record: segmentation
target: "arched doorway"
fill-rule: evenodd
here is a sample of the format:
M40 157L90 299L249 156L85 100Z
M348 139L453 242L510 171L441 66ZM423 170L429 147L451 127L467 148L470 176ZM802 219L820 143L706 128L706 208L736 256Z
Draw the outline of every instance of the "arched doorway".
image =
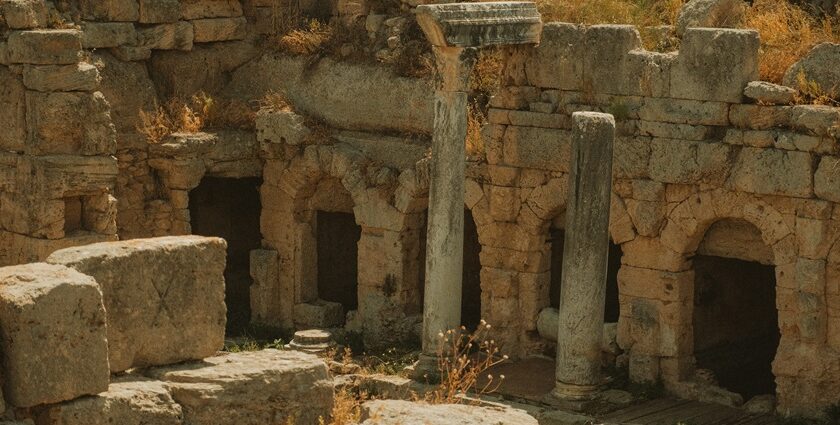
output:
M757 395L775 393L775 379L771 367L780 338L776 305L776 279L771 248L764 244L759 229L744 220L727 220L717 221L708 229L693 261L695 274L693 315L694 353L697 368L711 371L720 387L742 395L745 400Z

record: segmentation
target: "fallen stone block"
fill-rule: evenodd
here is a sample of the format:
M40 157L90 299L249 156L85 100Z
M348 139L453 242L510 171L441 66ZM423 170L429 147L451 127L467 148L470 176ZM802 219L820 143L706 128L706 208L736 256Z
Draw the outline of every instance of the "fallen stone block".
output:
M521 410L494 406L486 407L457 404L441 404L437 405L399 400L377 400L367 402L362 405L362 425L448 425L452 424L469 425L491 424L520 425L538 425L538 420Z
M11 63L46 64L72 64L78 62L81 49L81 34L80 30L63 29L61 30L38 30L14 32L10 34L8 39L9 59Z
M797 92L792 88L762 81L753 81L748 84L744 91L744 95L749 98L756 100L759 104L782 105L786 105L794 102Z
M0 268L0 330L3 361L3 383L6 400L15 407L27 407L69 400L83 395L96 394L107 389L110 375L109 370L105 318L102 296L97 283L90 277L65 267L41 263Z
M333 385L325 362L317 356L294 351L268 350L238 353L209 358L199 363L190 363L149 370L148 375L165 382L175 401L183 407L185 423L196 425L228 424L247 425L282 424L289 422L303 424L316 424L320 417L327 418L331 410L333 402Z
M71 401L38 409L34 416L38 424L63 425L179 425L183 423L183 415L181 406L175 402L163 382L135 376L115 378L106 391L93 396L84 397Z
M224 276L226 243L221 239L196 236L186 236L132 240L75 247L57 251L48 258L49 263L66 265L95 278L102 289L105 307L108 313L108 336L111 371L118 372L134 367L168 364L212 356L223 346L226 318Z

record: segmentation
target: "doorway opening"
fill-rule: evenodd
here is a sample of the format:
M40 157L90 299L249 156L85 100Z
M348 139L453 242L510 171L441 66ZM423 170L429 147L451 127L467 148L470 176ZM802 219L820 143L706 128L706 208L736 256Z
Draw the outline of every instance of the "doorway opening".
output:
M356 223L354 215L350 213L318 211L316 216L317 226L317 249L318 293L320 299L341 304L345 313L358 309L358 245L361 235L361 227Z
M477 228L471 211L464 209L464 239L462 285L461 320L462 324L470 331L475 330L482 318L480 275L481 268L480 259L481 246L478 237Z
M260 220L261 206L259 191L262 182L262 178L229 178L205 177L189 195L189 205L192 233L197 235L221 237L227 241L227 261L225 270L227 318L227 334L238 335L245 331L250 321L250 286L252 282L250 275L250 251L261 248Z

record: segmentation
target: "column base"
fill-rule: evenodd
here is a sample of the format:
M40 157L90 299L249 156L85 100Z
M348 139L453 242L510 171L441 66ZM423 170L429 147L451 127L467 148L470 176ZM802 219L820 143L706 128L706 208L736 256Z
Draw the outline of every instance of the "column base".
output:
M411 367L410 378L421 383L427 383L431 384L438 383L440 379L439 360L437 356L424 354L420 354L418 361Z
M563 401L586 401L594 399L600 391L600 385L585 385L569 384L558 381L556 381L554 390L552 391L551 395L556 398Z

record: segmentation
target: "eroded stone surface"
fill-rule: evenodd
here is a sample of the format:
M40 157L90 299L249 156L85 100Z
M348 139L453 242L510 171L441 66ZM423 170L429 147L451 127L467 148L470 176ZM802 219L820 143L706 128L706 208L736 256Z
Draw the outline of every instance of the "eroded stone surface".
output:
M98 393L107 389L109 378L108 347L106 337L106 319L100 290L96 282L90 277L63 266L40 263L0 268L0 330L2 334L4 389L5 399L17 407L26 407L69 400L84 395Z
M268 423L284 423L288 420L303 424L317 423L319 417L326 418L332 408L333 398L333 386L325 363L317 356L294 351L264 350L260 351L229 354L208 358L201 362L170 366L149 371L150 375L165 382L175 401L183 407L185 423L201 425L224 423L233 423L245 425L262 425Z
M222 239L189 236L133 240L120 242L97 244L65 249L52 254L47 261L54 264L66 265L91 276L101 285L108 317L108 335L111 370L116 372L139 366L161 365L211 356L223 346L225 324L224 283L225 252L226 244Z
M534 425L538 423L537 419L520 410L509 408L483 407L464 405L431 405L399 400L380 400L365 402L362 407L362 423L366 425L394 425L398 424L409 425L424 425L449 424L470 425L487 424Z

